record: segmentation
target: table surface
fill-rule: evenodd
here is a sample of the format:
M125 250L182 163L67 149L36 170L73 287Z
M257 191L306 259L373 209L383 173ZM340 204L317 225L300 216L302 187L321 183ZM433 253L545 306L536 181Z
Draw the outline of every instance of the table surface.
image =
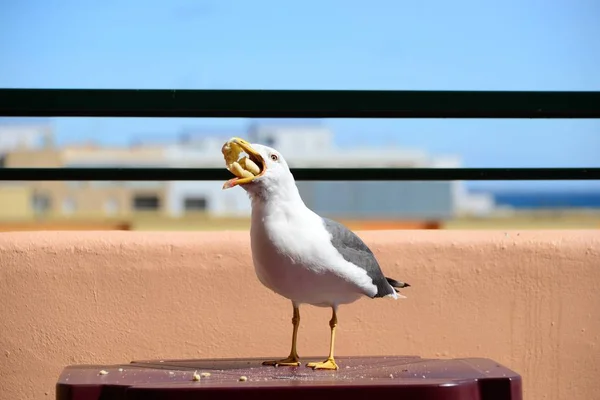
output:
M272 399L284 396L286 400L305 399L309 396L316 398L335 395L382 396L401 396L405 399L440 400L522 400L522 378L516 373L492 360L483 358L429 359L412 356L395 356L391 357L336 357L340 369L336 371L314 371L303 364L314 359L304 359L300 367L285 367L261 366L261 359L148 360L116 365L75 365L66 367L61 374L57 383L57 400L126 399L223 399ZM194 381L194 374L200 375L200 380Z

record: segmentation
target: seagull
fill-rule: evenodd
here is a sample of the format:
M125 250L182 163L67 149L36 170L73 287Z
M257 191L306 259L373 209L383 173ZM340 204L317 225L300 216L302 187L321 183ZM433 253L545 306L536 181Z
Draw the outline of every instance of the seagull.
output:
M310 362L305 365L316 370L335 370L339 368L334 358L334 348L336 328L338 324L337 312L339 306L352 303L364 296L371 298L389 297L394 299L405 298L397 289L409 287L408 283L395 280L384 275L372 251L356 234L340 223L320 216L306 206L300 195L293 176L283 156L275 149L259 144L253 144L235 136L225 143L222 150L228 169L237 176L224 183L223 190L239 186L248 193L251 203L251 225L250 232L252 259L257 277L266 288L291 301L293 309L293 329L290 356L280 360L265 361L262 365L283 366L300 366L300 360L296 347L300 318L300 305L307 305L331 308L329 357L321 362Z

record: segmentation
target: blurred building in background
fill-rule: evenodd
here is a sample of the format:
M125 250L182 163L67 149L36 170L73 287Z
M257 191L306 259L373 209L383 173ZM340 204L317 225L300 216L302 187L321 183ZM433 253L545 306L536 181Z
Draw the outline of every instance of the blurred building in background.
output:
M26 125L4 125L0 130L0 155L3 167L57 167L70 168L141 167L160 167L225 168L220 146L232 136L242 136L253 142L269 145L281 151L292 168L334 167L400 167L404 168L427 167L437 168L460 167L460 159L454 156L434 157L423 151L392 147L343 149L335 146L331 129L317 124L252 123L245 132L207 133L187 132L176 140L158 143L141 140L128 147L103 147L89 142L56 147L50 125L41 123ZM126 181L46 182L7 182L0 186L0 219L32 219L65 217L126 219L135 215L149 215L176 218L201 213L213 217L241 218L250 216L250 203L243 189L222 190L222 182L209 181L131 182ZM444 221L464 214L485 215L493 210L493 198L486 194L470 194L460 182L418 182L374 181L360 182L298 181L298 186L305 203L318 213L334 218L349 220L398 221Z

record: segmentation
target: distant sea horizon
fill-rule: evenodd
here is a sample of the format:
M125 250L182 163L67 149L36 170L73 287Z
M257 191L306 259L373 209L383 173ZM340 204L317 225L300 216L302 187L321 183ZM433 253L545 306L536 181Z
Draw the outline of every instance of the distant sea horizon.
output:
M556 191L545 190L533 191L502 189L492 189L487 191L477 190L473 191L481 193L486 192L492 194L495 200L496 206L509 206L518 209L553 209L576 208L600 208L600 190L596 190Z

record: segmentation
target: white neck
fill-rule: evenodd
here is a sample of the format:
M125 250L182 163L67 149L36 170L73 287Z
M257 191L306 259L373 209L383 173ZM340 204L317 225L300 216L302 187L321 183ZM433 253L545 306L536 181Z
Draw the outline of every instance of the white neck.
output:
M250 197L253 207L259 203L288 204L296 206L305 206L294 180L292 178L279 181L275 184L257 184L256 186L248 187L247 191Z
M275 184L257 185L253 187L248 187L247 191L250 197L252 206L252 220L262 220L272 215L269 214L286 214L289 218L293 214L297 216L311 211L306 206L301 197L293 178L280 181Z

